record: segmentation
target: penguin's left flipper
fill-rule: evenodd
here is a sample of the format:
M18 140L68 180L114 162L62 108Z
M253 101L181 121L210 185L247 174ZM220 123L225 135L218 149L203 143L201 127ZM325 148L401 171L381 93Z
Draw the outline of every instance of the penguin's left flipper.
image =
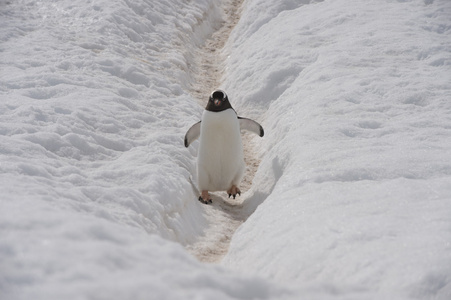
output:
M264 132L263 128L260 124L253 120L247 118L239 117L238 115L238 118L241 130L245 130L250 131L262 137L264 136Z
M201 120L190 127L186 134L184 138L184 143L185 147L187 147L200 136L200 130Z

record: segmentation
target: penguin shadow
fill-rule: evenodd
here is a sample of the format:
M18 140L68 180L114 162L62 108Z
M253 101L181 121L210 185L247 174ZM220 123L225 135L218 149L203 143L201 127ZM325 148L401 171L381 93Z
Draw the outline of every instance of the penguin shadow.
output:
M228 198L228 195L224 192L218 192L214 193L210 193L212 199L212 203L207 205L215 210L218 210L228 215L232 219L238 221L244 221L245 218L242 213L243 204L243 200L238 196L234 200L232 197ZM206 204L201 204L204 205Z
M244 198L240 199L244 194L243 192L241 197L237 195L234 200L233 197L227 198L228 196L226 192L209 192L212 200L212 204L204 204L197 200L199 204L204 207L208 210L208 208L212 208L212 209L226 214L232 219L238 221L244 221L246 218L245 214L243 214ZM193 179L190 175L189 179L194 195L200 195L200 193L193 181Z

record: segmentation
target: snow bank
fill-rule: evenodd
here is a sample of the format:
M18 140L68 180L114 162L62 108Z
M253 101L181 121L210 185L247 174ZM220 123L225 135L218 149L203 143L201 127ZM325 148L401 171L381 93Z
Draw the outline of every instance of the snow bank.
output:
M180 244L190 243L200 235L207 224L189 179L194 172L194 155L184 148L183 139L186 129L200 117L202 109L187 93L191 85L191 63L196 50L221 22L221 11L217 1L205 0L185 2L168 0L156 1L83 1L79 0L51 1L28 1L1 1L0 36L1 69L0 78L0 192L0 292L2 299L207 299L212 295L218 299L253 299L284 295L284 290L270 286L262 279L226 273L223 269L202 265L193 259Z
M222 265L235 270L197 263L182 247L199 237L207 225L189 177L195 172L195 148L183 148L183 134L200 117L202 109L187 93L192 85L195 51L222 22L218 0L180 1L74 0L48 1L0 1L0 193L0 294L3 299L239 299L360 298L448 298L451 292L450 205L451 194L450 111L450 4L446 1L278 1L246 0L242 18L225 50L227 59L224 87L237 111L264 124L266 136L258 143L262 160L251 190L244 195L246 212L256 211L239 230ZM287 290L285 282L296 287Z
M223 265L248 273L258 273L281 282L289 282L306 291L313 290L333 296L391 298L429 298L448 299L451 295L451 105L449 100L451 96L451 4L447 1L335 1L313 2L279 1L262 5L263 1L251 0L246 2L241 21L233 32L226 49L228 57L225 87L237 109L262 122L266 133L260 153L262 160L246 205L249 212L258 209L236 233Z
M136 4L126 1L97 1L88 5L83 1L23 1L25 2L5 5L2 32L2 142L4 185L12 189L12 194L23 193L20 198L43 198L61 205L141 228L150 233L157 233L169 239L187 242L195 236L202 218L194 208L192 188L187 180L193 168L192 157L180 145L180 138L184 133L184 129L200 111L195 102L184 92L189 86L188 57L193 54L187 50L181 51L181 45L192 41L194 48L196 40L209 35L221 17L213 1L201 1L192 6L169 1ZM182 227L193 226L193 230L185 232ZM27 187L17 190L17 182ZM206 12L213 20L202 18Z

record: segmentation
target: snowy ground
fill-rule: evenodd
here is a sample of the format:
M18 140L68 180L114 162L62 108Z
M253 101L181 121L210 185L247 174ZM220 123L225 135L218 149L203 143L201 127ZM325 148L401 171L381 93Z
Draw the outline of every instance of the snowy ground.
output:
M228 44L230 54L225 86L238 101L238 108L256 112L268 133L260 153L262 161L253 183L254 194L246 202L251 209L264 202L235 235L223 265L245 272L257 273L281 282L292 282L303 287L311 287L347 298L352 295L381 299L420 298L451 299L451 7L450 1L326 1L299 7L291 2L269 4L264 1L249 1L241 19Z
M257 160L261 161L250 190L242 196L242 215L250 215L233 236L230 249L219 266L198 262L187 250L215 227L207 208L199 203L193 185L197 144L185 150L182 136L201 115L199 76L203 64L199 57L206 40L220 27L232 2L214 0L182 1L170 0L148 1L114 0L0 1L0 9L0 296L5 299L451 299L451 65L451 2L446 0L378 1L346 0L324 1L282 1L244 0L240 19L214 63L222 75L222 84L239 114L261 121L267 135L262 139L250 139Z

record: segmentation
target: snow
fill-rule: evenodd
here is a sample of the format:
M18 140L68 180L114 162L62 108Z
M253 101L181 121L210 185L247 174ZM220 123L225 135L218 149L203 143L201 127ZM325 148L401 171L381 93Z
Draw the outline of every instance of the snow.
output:
M451 295L451 234L449 221L451 216L451 84L451 51L450 24L451 2L437 1L428 5L419 1L396 2L328 1L286 9L282 3L273 4L265 18L253 18L255 7L262 1L248 1L241 18L248 21L237 25L228 45L229 55L225 86L238 101L237 109L247 109L260 119L268 135L260 151L262 161L247 202L248 211L258 208L235 234L223 265L245 272L257 273L280 282L288 282L307 288L312 286L345 297L356 293L365 298L428 298L449 299Z
M219 55L223 60L222 86L239 115L251 118L264 125L265 138L253 137L250 142L261 162L250 190L243 195L242 212L250 216L233 235L229 251L219 265L198 262L187 250L216 225L199 201L194 181L197 142L187 149L183 145L184 132L201 117L203 108L193 96L199 51L209 37L222 26L225 11L234 1L202 0L196 1L60 0L0 1L0 294L2 299L301 299L451 299L451 18L450 1L360 1L278 1L244 0L240 19Z

